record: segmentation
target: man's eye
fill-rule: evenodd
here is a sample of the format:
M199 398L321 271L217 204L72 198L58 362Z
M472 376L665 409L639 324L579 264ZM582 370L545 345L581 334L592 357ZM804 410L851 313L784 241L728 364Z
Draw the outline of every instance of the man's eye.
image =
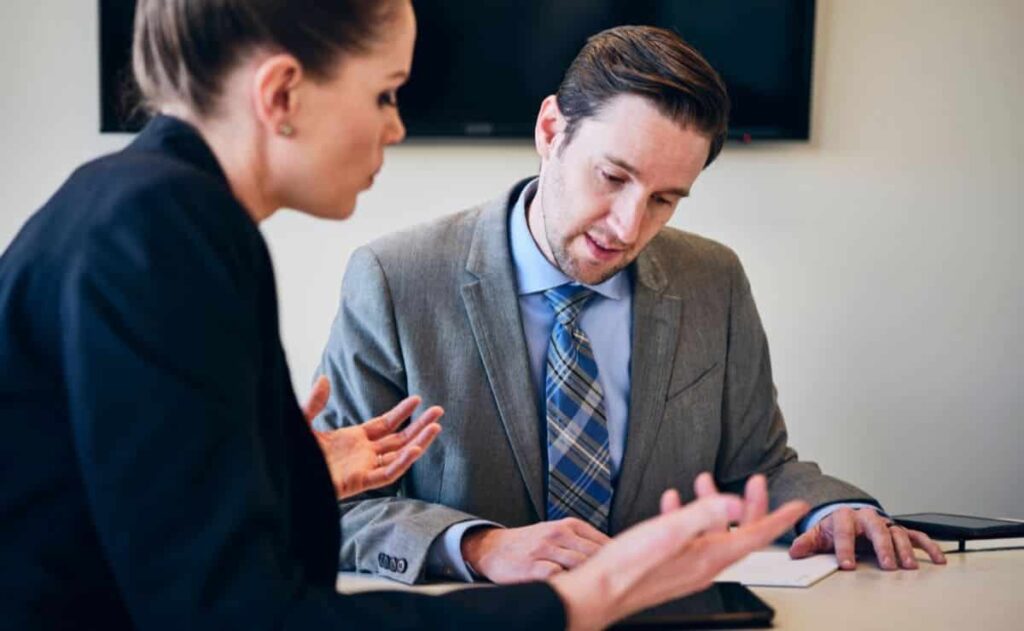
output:
M656 204L661 205L670 205L670 201L665 198L661 197L654 197L653 200Z
M602 171L601 174L604 179L612 183L617 184L621 184L625 182L623 178L616 176L606 172Z
M389 91L381 94L378 98L378 102L380 106L397 107L397 95L395 91Z

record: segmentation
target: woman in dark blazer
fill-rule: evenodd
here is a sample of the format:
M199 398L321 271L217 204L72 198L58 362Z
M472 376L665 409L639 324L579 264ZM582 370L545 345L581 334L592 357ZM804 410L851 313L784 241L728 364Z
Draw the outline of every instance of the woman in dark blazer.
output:
M327 218L346 218L382 163L383 149L404 136L394 97L409 72L415 27L408 0L139 0L134 56L137 80L157 116L127 149L82 166L27 223L0 260L0 397L2 484L0 491L0 625L18 628L321 628L597 628L645 606L701 588L721 568L789 528L803 510L796 504L766 516L763 483L755 481L746 500L717 494L680 509L677 495L666 494L665 514L623 534L585 564L546 583L461 592L437 598L399 592L342 596L334 592L339 537L334 498L390 482L404 471L439 431L436 407L426 411L404 433L392 433L420 402L414 398L366 425L319 438L351 445L341 461L326 465L295 398L281 345L272 265L257 224L283 206ZM744 515L745 526L730 534L723 528Z

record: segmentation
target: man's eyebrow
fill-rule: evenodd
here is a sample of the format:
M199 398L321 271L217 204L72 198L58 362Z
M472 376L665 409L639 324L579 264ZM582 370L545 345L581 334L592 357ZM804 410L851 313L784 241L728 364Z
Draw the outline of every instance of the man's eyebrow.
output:
M408 72L404 70L397 70L388 76L389 79L404 79L409 76Z
M607 154L605 159L626 171L635 177L639 177L640 173L638 169L623 159ZM661 194L671 194L683 198L688 197L690 193L689 189L682 187L677 188L673 187L658 192Z

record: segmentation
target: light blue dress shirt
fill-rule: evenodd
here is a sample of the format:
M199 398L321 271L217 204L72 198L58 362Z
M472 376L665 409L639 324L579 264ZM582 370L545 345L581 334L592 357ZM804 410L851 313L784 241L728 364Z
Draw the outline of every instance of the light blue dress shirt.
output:
M595 292L580 314L578 324L590 340L604 396L612 470L613 485L617 480L626 444L629 408L633 281L628 270L622 270L601 284L587 286ZM548 345L556 315L543 294L546 290L575 281L548 261L535 242L529 230L526 210L537 190L538 180L534 179L524 188L509 217L509 245L517 281L518 301L532 377L537 395L538 422L545 418L544 385ZM461 541L466 531L479 526L498 526L486 520L469 520L449 527L432 545L428 555L428 572L445 576L456 576L467 582L475 578L461 556ZM841 506L878 508L870 504L846 503L823 506L801 521L800 532L810 527Z

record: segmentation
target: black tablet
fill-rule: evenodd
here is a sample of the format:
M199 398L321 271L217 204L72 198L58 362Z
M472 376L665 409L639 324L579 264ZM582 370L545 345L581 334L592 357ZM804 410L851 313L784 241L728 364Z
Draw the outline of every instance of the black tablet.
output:
M774 614L772 609L747 588L738 583L715 583L711 588L691 595L638 613L617 623L610 629L619 630L740 628L770 627Z
M894 520L900 525L923 532L933 538L941 540L962 540L1024 537L1024 523L998 519L940 513L917 513L895 516Z

